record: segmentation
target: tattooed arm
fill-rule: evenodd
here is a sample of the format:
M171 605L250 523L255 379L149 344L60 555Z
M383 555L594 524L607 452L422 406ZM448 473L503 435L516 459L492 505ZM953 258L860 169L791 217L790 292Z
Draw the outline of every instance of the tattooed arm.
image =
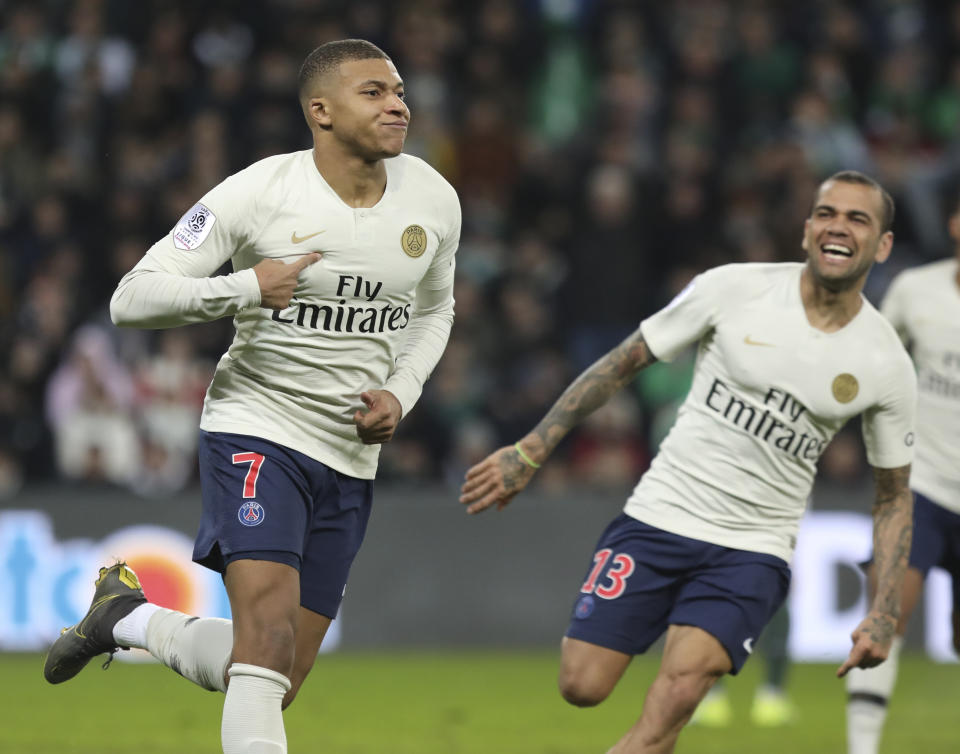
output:
M639 329L581 374L565 391L535 428L516 445L501 448L468 470L459 501L468 505L467 513L479 512L495 504L501 509L526 486L539 466L544 462L560 441L571 429L596 409L608 401L611 396L634 378L639 371L657 360L650 351Z
M891 469L874 468L876 499L873 510L874 530L874 567L877 578L876 594L868 614L851 635L854 645L847 659L838 671L838 677L842 677L853 667L869 668L879 664L886 658L899 621L902 584L911 546L913 498L908 485L910 465Z

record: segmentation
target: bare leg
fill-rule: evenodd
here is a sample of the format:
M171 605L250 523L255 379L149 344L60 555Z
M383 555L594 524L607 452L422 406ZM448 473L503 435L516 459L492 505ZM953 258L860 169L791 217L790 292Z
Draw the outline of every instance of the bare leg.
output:
M283 709L287 708L293 701L308 674L313 667L322 642L331 623L332 619L301 606L298 621L293 668L290 678L291 688L284 697L283 704Z
M608 696L622 676L631 660L632 656L580 640L564 637L562 641L561 664L558 680L559 690L564 699L575 706L588 707L597 705Z
M668 754L673 751L680 732L712 685L733 667L726 651L717 639L702 629L691 626L672 625L668 628L666 643L658 675L648 691L641 717L607 754Z
M289 677L292 669L299 609L299 572L290 566L269 561L239 560L227 565L224 581L230 601L233 618L234 643L231 661L265 667Z
M221 728L221 740L224 754L243 754L254 751L264 754L286 754L287 748L282 716L282 700L291 687L290 678L293 667L299 609L299 572L291 566L270 561L240 560L228 564L224 580L232 608L234 642Z

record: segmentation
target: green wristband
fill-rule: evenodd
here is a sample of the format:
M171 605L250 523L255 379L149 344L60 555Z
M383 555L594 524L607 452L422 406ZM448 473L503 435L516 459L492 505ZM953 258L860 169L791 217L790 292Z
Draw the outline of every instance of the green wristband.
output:
M541 464L534 462L523 450L520 445L519 441L514 444L515 449L524 463L534 469L540 469Z

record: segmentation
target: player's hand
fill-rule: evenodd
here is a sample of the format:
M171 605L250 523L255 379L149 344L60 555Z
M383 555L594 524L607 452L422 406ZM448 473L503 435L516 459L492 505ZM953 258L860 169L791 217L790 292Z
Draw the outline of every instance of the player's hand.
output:
M460 502L468 506L466 510L468 514L478 513L495 504L498 510L502 510L529 482L536 470L524 462L514 446L506 446L496 451L467 471L461 490Z
M257 275L261 296L261 307L277 310L282 310L288 306L299 281L299 275L306 267L315 263L321 259L321 254L312 252L302 256L294 262L289 264L277 259L265 259L252 268Z
M854 667L869 668L877 666L887 658L898 621L892 616L877 612L871 611L852 633L851 638L854 645L847 659L840 667L837 672L837 677L842 678Z
M390 441L401 418L402 408L398 400L394 394L386 390L372 390L361 393L360 397L368 410L358 410L354 415L353 419L356 426L358 435L364 444L378 444L385 443Z

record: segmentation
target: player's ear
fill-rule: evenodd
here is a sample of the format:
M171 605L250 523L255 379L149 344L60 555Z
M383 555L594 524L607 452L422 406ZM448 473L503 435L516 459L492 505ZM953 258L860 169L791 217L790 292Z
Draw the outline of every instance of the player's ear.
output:
M810 224L809 218L804 221L804 227L801 246L804 251L807 252L809 251L807 238Z
M331 125L330 110L330 103L327 97L312 97L307 99L304 107L308 122L312 125L316 125L323 129L329 129Z
M874 260L879 263L885 262L889 257L892 251L893 241L894 239L892 231L886 231L881 237L878 246L877 253Z

